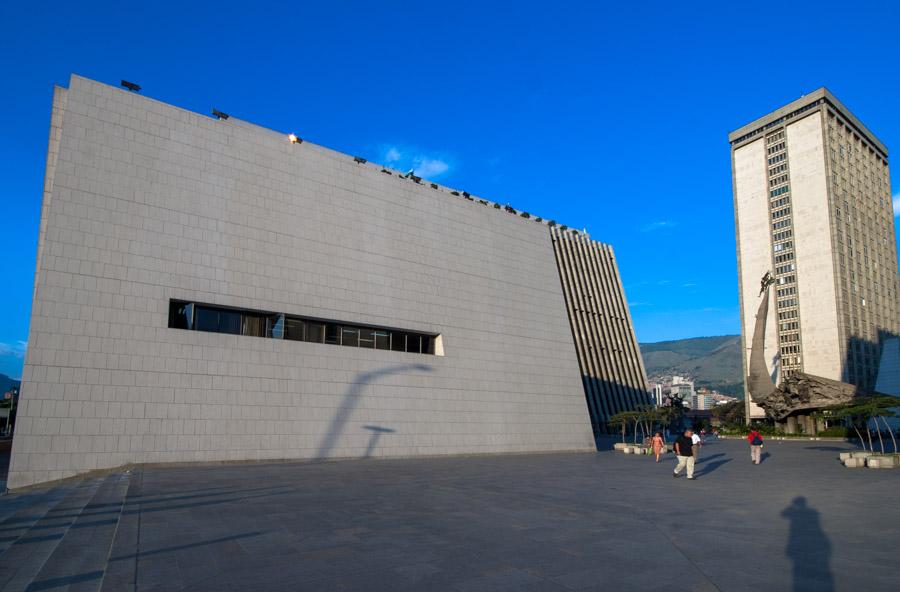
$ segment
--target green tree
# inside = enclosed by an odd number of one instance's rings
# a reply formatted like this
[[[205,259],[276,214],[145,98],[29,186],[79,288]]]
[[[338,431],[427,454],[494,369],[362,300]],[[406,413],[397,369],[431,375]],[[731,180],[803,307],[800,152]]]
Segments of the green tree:
[[[856,432],[864,449],[866,449],[866,443],[863,438],[861,430],[865,429],[868,442],[868,450],[874,453],[874,446],[868,422],[873,421],[878,431],[878,435],[881,452],[884,453],[884,444],[878,420],[880,417],[887,426],[886,417],[895,417],[896,413],[891,409],[898,406],[899,400],[895,397],[880,395],[872,395],[870,396],[856,397],[847,403],[828,407],[823,410],[831,417],[845,420]],[[896,442],[892,430],[888,429],[892,439],[896,452]]]
[[[716,405],[711,411],[712,415],[724,426],[729,427],[745,426],[745,405],[743,401],[735,401],[720,405]]]
[[[636,444],[637,432],[637,427],[640,420],[641,414],[635,411],[628,411],[626,412],[621,412],[614,415],[608,420],[608,424],[621,430],[622,437],[622,441],[624,444],[628,425],[634,424],[635,440]]]

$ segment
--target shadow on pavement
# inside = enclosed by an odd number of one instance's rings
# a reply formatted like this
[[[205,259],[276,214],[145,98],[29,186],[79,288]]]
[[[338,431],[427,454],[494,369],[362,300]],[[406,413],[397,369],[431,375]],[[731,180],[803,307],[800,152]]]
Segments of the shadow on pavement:
[[[820,523],[819,512],[808,506],[805,496],[798,496],[780,515],[789,520],[789,535],[785,553],[793,565],[793,592],[834,592],[834,583],[830,566],[831,544]]]
[[[732,461],[732,459],[728,459],[718,460],[702,466],[702,471],[695,471],[695,476],[702,476],[707,475],[713,472],[723,465],[728,463]]]

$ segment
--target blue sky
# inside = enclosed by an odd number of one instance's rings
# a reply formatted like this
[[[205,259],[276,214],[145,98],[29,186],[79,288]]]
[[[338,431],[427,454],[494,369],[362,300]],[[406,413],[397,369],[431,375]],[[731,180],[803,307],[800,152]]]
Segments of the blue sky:
[[[143,94],[206,114],[213,106],[241,118],[282,131],[295,131],[309,141],[400,168],[415,167],[421,175],[590,232],[592,238],[614,244],[639,340],[648,341],[739,332],[738,304],[728,132],[820,86],[827,86],[890,147],[900,150],[900,46],[897,42],[900,3],[859,1],[854,3],[644,2],[606,6],[597,2],[291,2],[259,9],[247,3],[0,2],[0,102],[5,116],[0,131],[0,214],[4,231],[4,289],[0,291],[0,372],[19,377],[28,330],[41,193],[53,84],[66,85],[71,72],[113,84],[124,78],[143,85]]]

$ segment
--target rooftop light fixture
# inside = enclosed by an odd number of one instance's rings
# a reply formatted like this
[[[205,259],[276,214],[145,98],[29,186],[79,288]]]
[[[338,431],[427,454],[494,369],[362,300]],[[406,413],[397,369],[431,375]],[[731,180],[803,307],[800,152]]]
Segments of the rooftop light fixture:
[[[212,108],[212,115],[218,119],[223,120],[227,120],[229,117],[229,115],[214,108],[213,110]]]
[[[458,196],[461,194],[457,191],[450,191],[451,195]]]
[[[357,164],[364,164],[368,161],[366,159],[361,157],[356,156],[355,155],[354,160]]]
[[[393,174],[390,171],[385,168],[382,168],[380,172],[390,175]]]
[[[293,133],[292,133],[288,135],[288,137],[289,141],[293,144],[300,144],[304,141],[303,140]]]
[[[141,86],[135,83],[124,80],[121,80],[121,86],[129,90],[134,92],[138,92],[141,90]]]
[[[438,185],[435,183],[430,183],[431,188],[436,190],[437,188],[438,190]]]
[[[464,191],[462,193],[463,197],[468,198],[470,197],[470,194],[468,192]]]

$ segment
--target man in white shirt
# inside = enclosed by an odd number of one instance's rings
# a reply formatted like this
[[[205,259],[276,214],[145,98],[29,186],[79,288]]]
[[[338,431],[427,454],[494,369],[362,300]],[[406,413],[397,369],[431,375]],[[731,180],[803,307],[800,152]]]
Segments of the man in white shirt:
[[[699,451],[701,444],[701,439],[699,435],[695,432],[693,432],[691,437],[692,441],[692,451],[695,464],[699,455]]]

